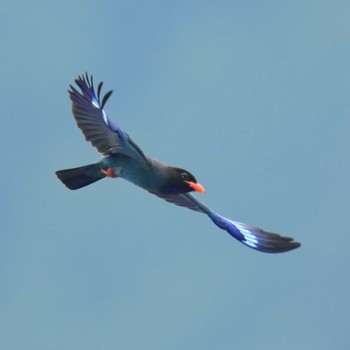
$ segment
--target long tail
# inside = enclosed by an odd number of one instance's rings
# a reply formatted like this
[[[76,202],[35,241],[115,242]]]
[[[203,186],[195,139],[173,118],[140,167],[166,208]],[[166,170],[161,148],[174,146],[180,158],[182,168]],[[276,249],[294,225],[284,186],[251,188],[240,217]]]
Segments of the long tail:
[[[63,182],[65,186],[72,190],[75,190],[84,187],[93,183],[105,177],[105,175],[101,172],[99,163],[94,163],[96,164],[92,164],[80,167],[75,168],[56,171],[57,177]]]

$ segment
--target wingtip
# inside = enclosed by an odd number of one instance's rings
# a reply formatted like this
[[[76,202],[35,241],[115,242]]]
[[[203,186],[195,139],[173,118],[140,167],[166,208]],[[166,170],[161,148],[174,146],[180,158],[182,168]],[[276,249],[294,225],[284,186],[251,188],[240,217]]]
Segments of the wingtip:
[[[102,110],[113,92],[113,90],[108,91],[101,99],[101,94],[103,83],[102,81],[98,84],[96,93],[94,86],[93,75],[89,75],[86,71],[85,74],[80,75],[74,80],[76,85],[80,88],[82,95],[97,103]],[[70,94],[75,94],[79,92],[71,85],[69,85],[69,90],[68,90]]]
[[[242,243],[258,251],[268,253],[283,253],[291,251],[297,249],[302,245],[300,243],[289,237],[285,237],[280,235],[274,234],[258,229],[261,235],[256,235],[257,238],[253,245],[247,240],[242,241]],[[254,228],[251,233],[254,235]]]
[[[232,236],[245,245],[257,251],[268,253],[281,253],[290,251],[298,248],[302,245],[290,237],[285,237],[275,233],[271,233],[255,227],[239,222],[233,221],[211,211],[208,215],[214,223],[220,228],[227,231]]]
[[[112,94],[113,92],[113,90],[111,90],[107,92],[104,96],[101,103],[101,108],[103,109],[106,103]]]

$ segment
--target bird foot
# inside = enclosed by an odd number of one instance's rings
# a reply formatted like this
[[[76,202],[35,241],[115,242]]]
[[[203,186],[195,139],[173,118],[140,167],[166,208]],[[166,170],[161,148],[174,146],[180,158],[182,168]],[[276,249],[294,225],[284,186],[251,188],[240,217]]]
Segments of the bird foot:
[[[100,169],[103,174],[107,177],[113,178],[117,178],[117,177],[114,173],[112,169],[113,168],[109,168],[105,169]]]

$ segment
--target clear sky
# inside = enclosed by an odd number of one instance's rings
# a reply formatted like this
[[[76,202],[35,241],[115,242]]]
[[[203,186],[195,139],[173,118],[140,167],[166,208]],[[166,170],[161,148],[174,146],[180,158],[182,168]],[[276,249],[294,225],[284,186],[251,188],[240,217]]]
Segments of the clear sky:
[[[0,7],[0,78],[2,131],[0,264],[0,349],[68,350],[117,349],[188,350],[347,349],[349,340],[350,155],[350,2],[345,0],[249,1],[37,1],[2,0]],[[69,191],[55,177],[54,170],[96,162],[101,156],[84,139],[71,116],[67,88],[77,75],[86,71],[115,91],[106,107],[107,113],[126,130],[148,155],[191,171],[208,191],[200,198],[213,209],[228,217],[286,235],[290,235],[303,244],[301,248],[286,254],[272,255],[256,252],[244,246],[214,226],[206,216],[171,205],[120,179],[107,179],[78,191]]]

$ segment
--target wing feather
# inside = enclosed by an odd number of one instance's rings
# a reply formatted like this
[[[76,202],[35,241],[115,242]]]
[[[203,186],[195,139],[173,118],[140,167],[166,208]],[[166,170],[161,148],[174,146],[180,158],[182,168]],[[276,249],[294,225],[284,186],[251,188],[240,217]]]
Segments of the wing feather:
[[[171,203],[193,210],[207,214],[214,224],[221,229],[225,230],[233,237],[245,245],[260,252],[273,253],[277,253],[286,252],[297,248],[302,245],[298,242],[294,241],[292,237],[286,237],[275,233],[267,232],[259,228],[255,227],[236,221],[231,220],[213,211],[203,203],[195,197],[188,193],[184,194],[170,194],[172,195],[156,194],[160,197]]]
[[[180,206],[199,212],[205,213],[205,212],[194,200],[193,202],[193,197],[189,194],[173,193],[175,194],[167,194],[155,192],[150,192],[170,203]]]
[[[78,126],[82,131],[87,141],[91,142],[93,146],[97,148],[97,150],[105,155],[109,155],[115,153],[123,153],[124,146],[123,143],[129,139],[128,135],[114,123],[109,118],[106,114],[103,108],[108,99],[112,95],[112,90],[106,93],[101,102],[100,97],[102,82],[98,86],[98,93],[96,97],[93,85],[93,77],[90,78],[87,74],[84,76],[79,76],[75,81],[81,92],[80,92],[74,87],[70,85],[69,93],[72,105],[72,111]]]

